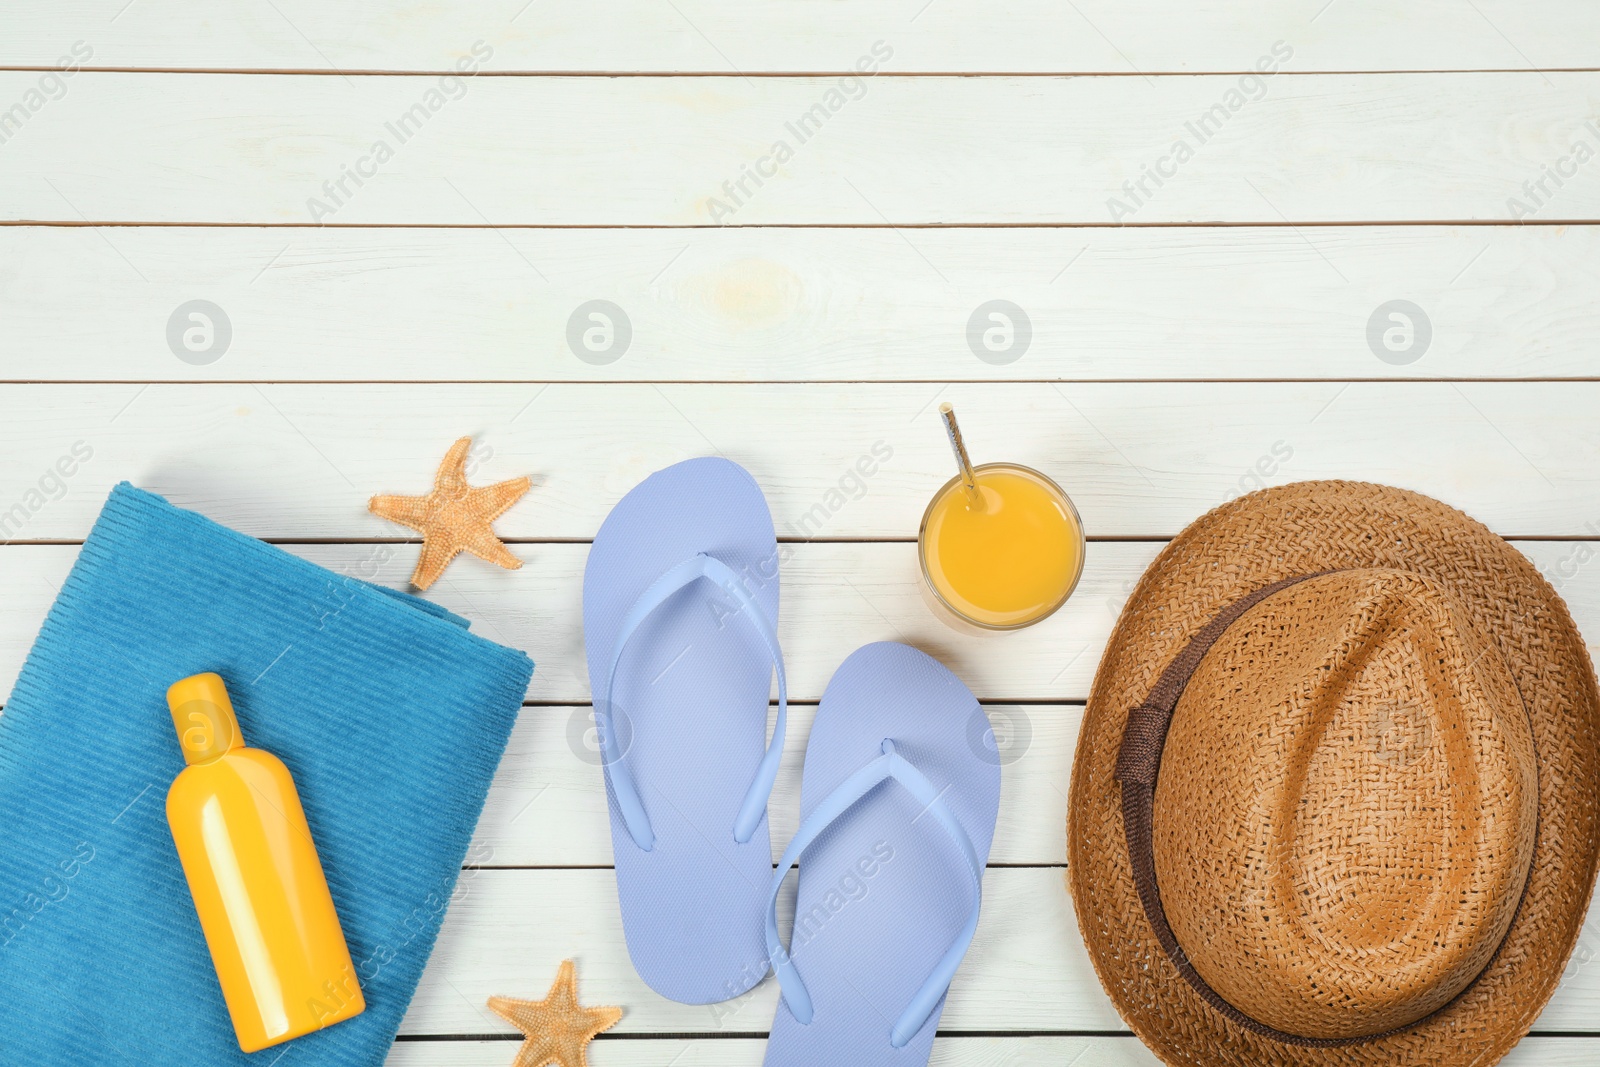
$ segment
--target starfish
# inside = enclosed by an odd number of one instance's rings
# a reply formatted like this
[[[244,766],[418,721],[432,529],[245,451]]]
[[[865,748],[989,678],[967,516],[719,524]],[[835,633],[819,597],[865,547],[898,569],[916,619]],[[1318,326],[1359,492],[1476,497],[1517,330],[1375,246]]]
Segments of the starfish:
[[[519,569],[522,564],[495,535],[490,524],[527,493],[532,483],[526,476],[483,487],[473,487],[466,483],[465,462],[472,438],[465,436],[454,443],[438,469],[433,490],[425,496],[376,495],[369,500],[370,512],[423,533],[423,550],[410,582],[420,590],[426,590],[441,574],[449,562],[463,550],[508,569]]]
[[[523,1032],[525,1038],[512,1067],[546,1067],[553,1064],[563,1067],[587,1067],[585,1047],[595,1035],[614,1026],[624,1013],[617,1007],[582,1007],[578,1006],[574,962],[569,959],[562,963],[555,981],[544,1000],[531,1001],[495,996],[488,999],[488,1007]]]

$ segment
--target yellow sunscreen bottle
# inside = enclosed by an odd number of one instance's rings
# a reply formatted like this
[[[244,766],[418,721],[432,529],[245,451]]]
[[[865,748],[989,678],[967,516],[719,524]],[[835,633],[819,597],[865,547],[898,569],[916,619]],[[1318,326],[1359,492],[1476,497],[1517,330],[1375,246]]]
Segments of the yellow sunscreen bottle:
[[[167,818],[241,1050],[249,1054],[361,1014],[365,1004],[295,785],[284,763],[267,751],[246,747],[222,679],[212,672],[181,679],[169,688],[167,698],[187,765],[167,792]]]

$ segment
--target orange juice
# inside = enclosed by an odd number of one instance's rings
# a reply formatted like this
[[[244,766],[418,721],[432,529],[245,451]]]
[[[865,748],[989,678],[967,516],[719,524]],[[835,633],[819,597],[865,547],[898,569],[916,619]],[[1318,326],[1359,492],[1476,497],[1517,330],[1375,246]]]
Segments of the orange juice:
[[[919,554],[925,579],[941,605],[965,621],[986,629],[1017,629],[1049,616],[1067,600],[1082,574],[1085,543],[1080,519],[1068,496],[1049,477],[1024,466],[994,462],[971,468],[981,507],[961,474],[945,485],[928,505],[919,533]]]

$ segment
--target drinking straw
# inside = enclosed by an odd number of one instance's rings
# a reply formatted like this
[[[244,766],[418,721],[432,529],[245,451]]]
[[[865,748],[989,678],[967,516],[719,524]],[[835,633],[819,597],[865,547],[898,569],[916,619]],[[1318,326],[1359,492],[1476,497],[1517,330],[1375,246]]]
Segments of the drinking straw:
[[[976,476],[965,447],[963,439],[951,404],[947,402],[941,404],[939,409],[954,453],[959,466],[963,483],[968,495],[970,507],[980,511],[986,510],[984,499],[976,484]]]

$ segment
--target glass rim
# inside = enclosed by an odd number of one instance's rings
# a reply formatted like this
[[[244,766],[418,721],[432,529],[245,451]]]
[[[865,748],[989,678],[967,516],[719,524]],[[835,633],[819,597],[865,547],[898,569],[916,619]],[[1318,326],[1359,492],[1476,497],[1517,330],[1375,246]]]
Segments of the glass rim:
[[[962,475],[958,473],[941,486],[932,497],[925,509],[919,526],[917,548],[919,566],[925,586],[932,594],[938,604],[964,623],[991,631],[1013,631],[1037,624],[1055,613],[1070,599],[1081,579],[1086,559],[1086,538],[1081,517],[1073,501],[1054,479],[1036,469],[1019,463],[1000,461],[973,466],[974,475],[996,470],[1018,471],[1037,479],[1054,492],[1070,514],[1076,530],[1078,550],[1077,566],[1061,597],[1042,613],[1022,621],[1000,624],[981,621],[972,617],[950,603],[933,580],[928,565],[926,549],[926,530],[935,505],[954,487],[962,483]]]

